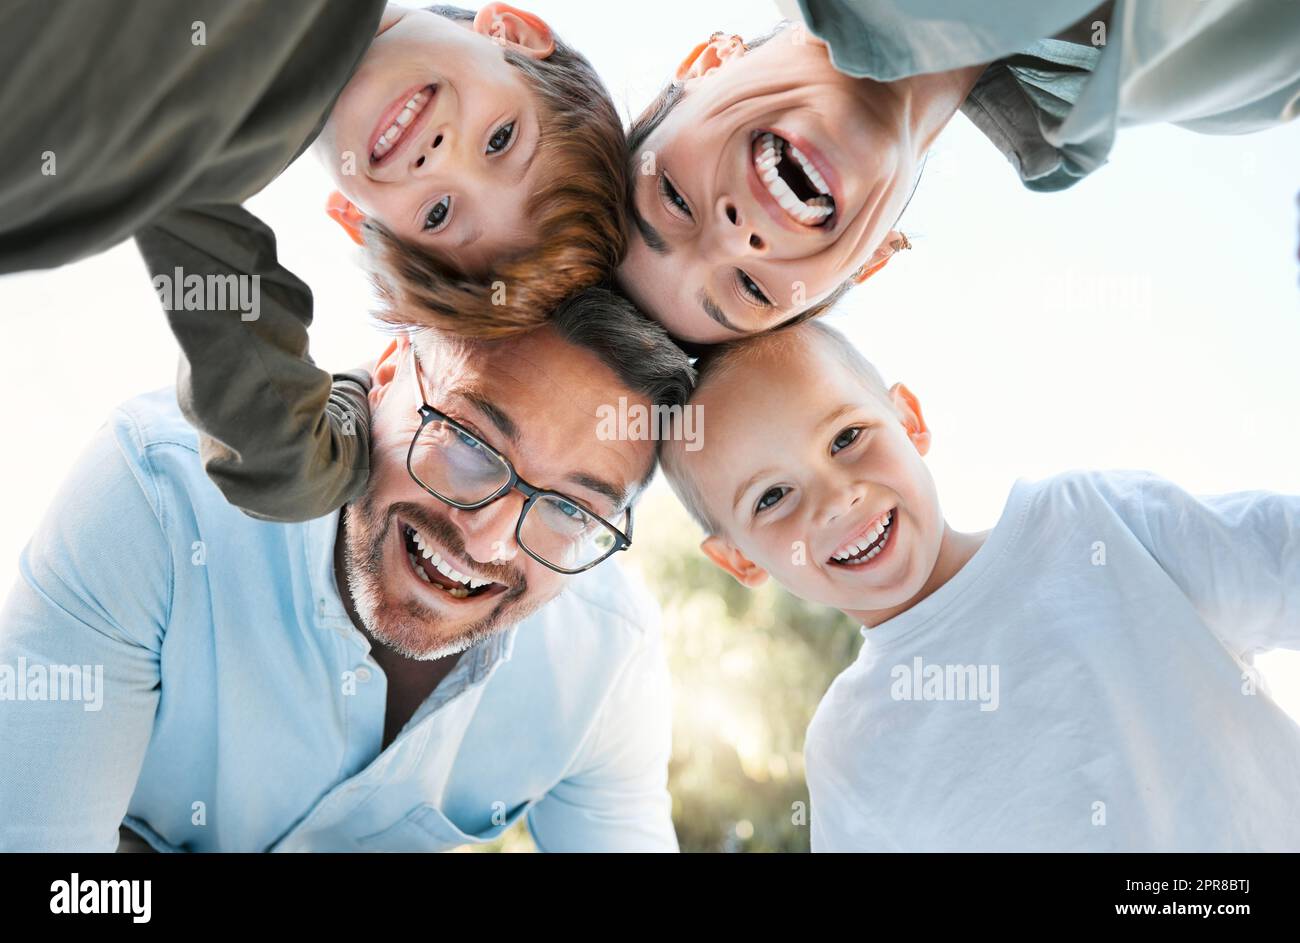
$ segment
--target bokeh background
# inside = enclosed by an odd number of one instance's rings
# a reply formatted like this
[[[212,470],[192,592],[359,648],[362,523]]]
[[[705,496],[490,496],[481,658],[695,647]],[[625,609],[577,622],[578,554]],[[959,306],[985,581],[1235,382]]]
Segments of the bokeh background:
[[[1296,201],[1300,188],[1300,123],[1248,137],[1212,138],[1163,126],[1124,132],[1108,166],[1064,194],[1026,192],[1001,156],[960,115],[941,137],[901,226],[916,246],[843,302],[833,318],[892,380],[904,380],[919,395],[935,437],[929,460],[951,525],[972,532],[993,525],[1013,481],[1081,467],[1150,469],[1199,494],[1261,488],[1300,495],[1300,302]],[[770,587],[751,594],[716,571],[695,551],[700,536],[660,481],[645,501],[628,565],[640,570],[661,601],[675,687],[675,739],[670,781],[683,850],[798,851],[808,847],[801,753],[804,729],[822,692],[858,651],[858,629],[837,614],[809,607]],[[176,351],[135,248],[130,244],[59,270],[0,278],[0,372],[8,384],[0,499],[0,587],[13,580],[18,555],[83,444],[116,402],[174,381]],[[525,3],[592,59],[627,115],[639,111],[690,47],[718,29],[754,36],[771,29],[780,14],[767,0],[660,0],[653,4],[593,4],[586,0],[535,0]],[[327,179],[309,156],[249,203],[279,234],[281,258],[316,291],[313,357],[328,369],[356,366],[379,352],[384,339],[369,318],[370,293],[351,244],[324,216]],[[1300,653],[1280,652],[1258,660],[1276,701],[1300,719]],[[532,843],[518,827],[486,850],[528,850]]]

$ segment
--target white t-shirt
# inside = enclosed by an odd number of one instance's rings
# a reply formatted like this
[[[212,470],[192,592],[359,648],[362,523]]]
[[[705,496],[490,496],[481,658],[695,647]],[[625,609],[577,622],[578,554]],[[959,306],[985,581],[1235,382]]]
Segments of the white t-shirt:
[[[1152,474],[1068,473],[1040,482],[1018,482],[986,543],[950,581],[914,608],[870,630],[855,662],[834,680],[808,728],[805,754],[814,852],[860,850],[1300,851],[1300,727],[1275,704],[1251,665],[1254,651],[1300,647],[1300,499],[1260,491],[1197,499]]]

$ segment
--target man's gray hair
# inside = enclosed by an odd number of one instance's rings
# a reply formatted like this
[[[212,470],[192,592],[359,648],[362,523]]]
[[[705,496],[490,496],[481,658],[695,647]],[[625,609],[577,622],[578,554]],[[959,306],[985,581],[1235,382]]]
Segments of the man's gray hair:
[[[615,374],[629,390],[649,400],[652,406],[685,406],[694,386],[696,373],[686,353],[673,342],[662,326],[646,317],[625,297],[606,288],[594,287],[578,292],[562,303],[537,330],[552,328],[569,343],[592,353]],[[429,359],[429,344],[437,342],[471,346],[481,344],[526,342],[527,333],[497,341],[466,339],[427,328],[415,331],[411,339],[422,359]]]

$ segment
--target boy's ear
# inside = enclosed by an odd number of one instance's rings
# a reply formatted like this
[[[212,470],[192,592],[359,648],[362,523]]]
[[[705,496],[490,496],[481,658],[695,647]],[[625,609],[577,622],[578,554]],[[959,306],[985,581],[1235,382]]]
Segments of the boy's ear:
[[[728,36],[719,33],[694,47],[678,66],[674,76],[678,82],[702,76],[718,68],[730,60],[744,55],[745,49],[742,37],[733,34]]]
[[[473,21],[473,27],[475,31],[522,54],[537,59],[546,59],[554,53],[556,46],[554,36],[549,26],[541,17],[501,2],[491,2],[480,8]]]
[[[700,545],[702,551],[713,563],[731,575],[744,586],[753,589],[763,584],[768,577],[767,571],[748,559],[740,550],[720,536],[710,535]]]
[[[860,284],[882,269],[898,251],[911,245],[904,234],[896,230],[891,230],[869,260],[860,267],[851,278],[856,284]]]
[[[327,215],[341,226],[353,241],[359,245],[364,245],[364,238],[362,228],[366,218],[357,207],[353,204],[339,191],[335,190],[328,197],[326,209]]]
[[[917,398],[903,383],[896,383],[889,390],[891,400],[901,422],[919,454],[923,456],[927,454],[931,443],[931,434],[925,421]]]

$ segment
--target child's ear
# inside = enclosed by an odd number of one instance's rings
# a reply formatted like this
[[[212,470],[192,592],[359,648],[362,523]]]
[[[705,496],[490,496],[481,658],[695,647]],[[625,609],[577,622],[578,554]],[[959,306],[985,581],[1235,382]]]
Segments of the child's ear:
[[[541,17],[501,2],[491,2],[480,8],[473,21],[473,27],[475,31],[524,55],[537,59],[546,59],[554,53],[556,47],[553,34],[549,26]]]
[[[753,589],[763,584],[768,577],[767,571],[748,559],[740,550],[720,536],[710,535],[700,545],[702,551],[713,563],[731,575],[744,586]]]
[[[327,215],[341,226],[353,241],[359,245],[364,245],[364,237],[362,231],[362,226],[366,219],[363,213],[339,191],[335,190],[328,197],[326,209]]]
[[[899,250],[912,247],[905,235],[897,230],[891,230],[869,260],[860,267],[851,278],[855,283],[860,284],[882,269]]]
[[[889,390],[891,401],[909,437],[921,456],[927,455],[931,442],[931,434],[925,421],[917,398],[903,383],[897,383]]]
[[[709,40],[695,46],[679,65],[675,73],[675,79],[681,81],[702,76],[725,64],[728,60],[742,56],[745,52],[743,39],[737,35],[714,34]]]

